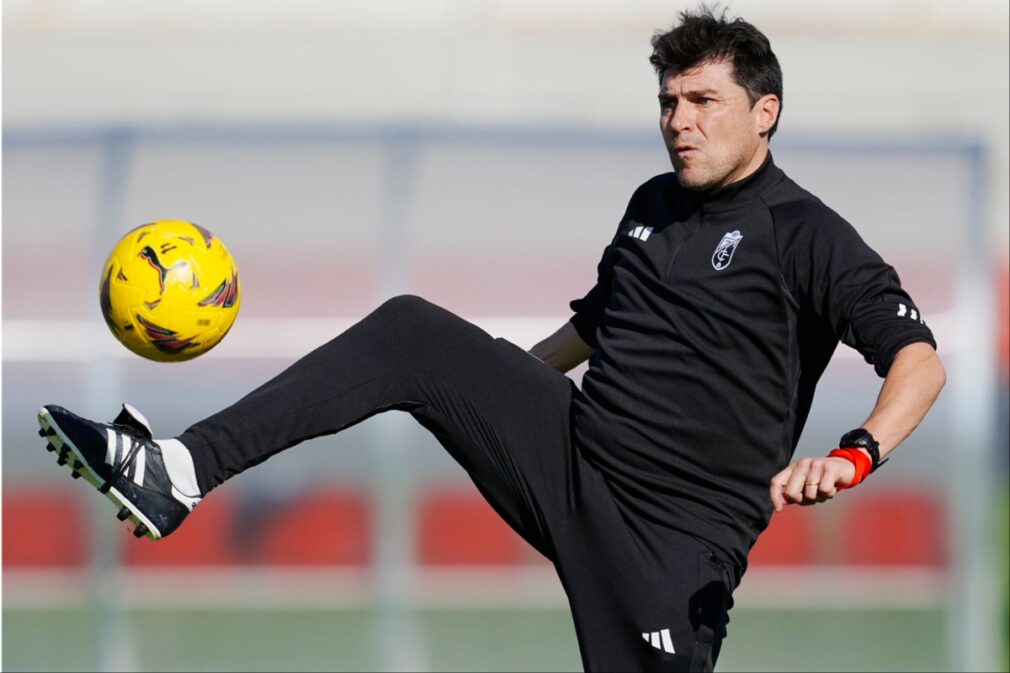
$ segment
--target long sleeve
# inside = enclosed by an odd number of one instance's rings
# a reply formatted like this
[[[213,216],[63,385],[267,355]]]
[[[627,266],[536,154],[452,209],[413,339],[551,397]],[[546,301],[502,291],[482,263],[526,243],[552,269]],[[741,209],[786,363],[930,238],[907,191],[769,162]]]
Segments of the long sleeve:
[[[859,235],[851,225],[820,202],[810,200],[777,206],[776,228],[779,237],[780,259],[785,282],[800,304],[827,322],[840,341],[856,349],[882,378],[886,375],[897,352],[909,343],[926,342],[936,348],[936,342],[918,307],[901,285],[898,275]]]

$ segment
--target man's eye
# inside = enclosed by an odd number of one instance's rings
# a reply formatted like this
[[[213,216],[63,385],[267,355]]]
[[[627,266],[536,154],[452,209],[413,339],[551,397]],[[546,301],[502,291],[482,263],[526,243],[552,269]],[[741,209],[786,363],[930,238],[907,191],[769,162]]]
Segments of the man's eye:
[[[707,97],[702,97],[698,99],[698,104],[703,106],[708,104],[714,101],[715,100]]]

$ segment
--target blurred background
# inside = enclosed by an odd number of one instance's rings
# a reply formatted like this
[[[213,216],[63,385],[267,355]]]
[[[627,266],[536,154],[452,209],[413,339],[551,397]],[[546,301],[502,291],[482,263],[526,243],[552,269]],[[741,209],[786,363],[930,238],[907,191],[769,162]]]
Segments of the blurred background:
[[[499,521],[445,452],[407,416],[393,413],[287,451],[212,493],[178,533],[159,543],[133,539],[115,520],[113,507],[58,469],[35,434],[37,406],[54,403],[109,420],[127,399],[151,418],[157,436],[171,436],[234,400],[396,293],[417,293],[526,348],[568,319],[568,303],[593,285],[597,260],[636,185],[669,168],[659,137],[649,37],[695,3],[648,0],[391,0],[382,3],[314,0],[3,0],[3,667],[8,670],[579,670],[580,660],[566,601],[551,567]],[[896,268],[938,339],[950,382],[932,413],[882,473],[828,506],[782,511],[759,542],[736,599],[720,670],[1007,670],[1008,284],[1010,111],[1008,5],[1004,0],[740,0],[727,6],[768,34],[785,73],[784,111],[772,153],[787,173],[842,214]],[[167,365],[142,360],[119,346],[101,321],[97,294],[100,265],[117,239],[134,225],[169,218],[194,220],[222,237],[239,263],[244,288],[241,315],[218,348],[193,362]],[[869,413],[881,382],[853,352],[841,347],[823,379],[797,456],[821,455]]]

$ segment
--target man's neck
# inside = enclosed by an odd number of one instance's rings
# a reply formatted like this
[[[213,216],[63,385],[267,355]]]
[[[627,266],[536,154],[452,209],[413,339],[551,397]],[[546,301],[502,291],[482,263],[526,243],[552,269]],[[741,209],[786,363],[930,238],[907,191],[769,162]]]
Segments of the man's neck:
[[[767,140],[762,140],[750,160],[743,169],[728,177],[726,181],[716,187],[713,191],[717,191],[723,189],[752,175],[762,166],[769,152],[769,146]]]

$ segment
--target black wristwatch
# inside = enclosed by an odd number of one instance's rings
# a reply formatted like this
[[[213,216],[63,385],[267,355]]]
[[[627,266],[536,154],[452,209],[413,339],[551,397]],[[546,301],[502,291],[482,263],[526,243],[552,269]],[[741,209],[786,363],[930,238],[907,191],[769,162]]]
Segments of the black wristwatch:
[[[863,428],[857,428],[846,433],[839,441],[839,448],[861,448],[866,450],[869,454],[872,460],[871,473],[881,466],[886,463],[888,459],[880,461],[879,444],[873,437],[872,434]]]

